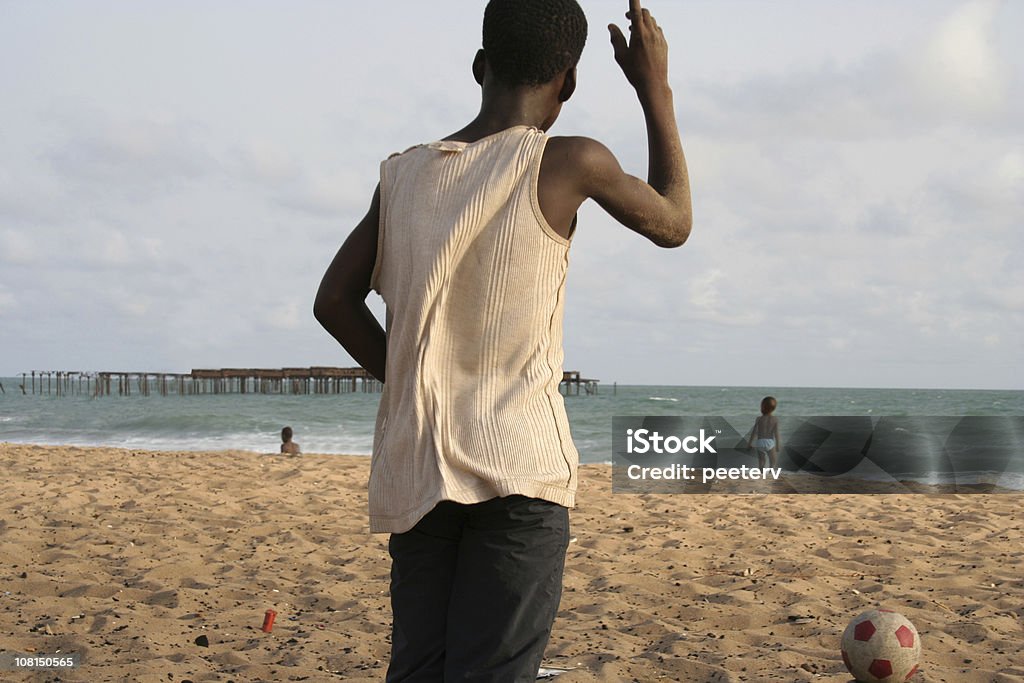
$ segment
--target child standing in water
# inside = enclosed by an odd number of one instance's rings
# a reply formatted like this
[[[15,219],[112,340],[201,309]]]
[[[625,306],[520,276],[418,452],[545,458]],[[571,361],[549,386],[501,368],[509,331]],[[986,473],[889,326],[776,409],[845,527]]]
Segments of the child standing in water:
[[[759,467],[763,469],[769,459],[771,468],[777,467],[777,455],[781,446],[781,440],[779,434],[778,419],[773,414],[777,407],[777,400],[771,396],[767,396],[762,400],[760,406],[761,414],[756,420],[748,444],[750,448],[756,449],[758,455]]]
[[[375,432],[369,487],[370,531],[388,533],[391,559],[392,651],[386,681],[465,681],[506,683],[535,680],[560,600],[565,553],[569,538],[568,509],[575,504],[578,460],[559,387],[562,376],[562,321],[568,254],[580,204],[591,198],[622,224],[664,248],[682,245],[691,228],[690,191],[668,78],[667,42],[654,17],[635,0],[629,2],[630,40],[615,25],[609,27],[614,56],[637,95],[645,115],[649,145],[648,182],[625,173],[607,147],[587,137],[549,137],[546,133],[576,89],[576,68],[587,34],[586,19],[576,0],[490,0],[484,12],[482,47],[471,68],[482,93],[480,112],[466,126],[440,140],[413,147],[384,161],[369,211],[342,246],[324,276],[314,304],[315,317],[363,367],[384,383]],[[372,288],[387,304],[386,334],[364,302]]]

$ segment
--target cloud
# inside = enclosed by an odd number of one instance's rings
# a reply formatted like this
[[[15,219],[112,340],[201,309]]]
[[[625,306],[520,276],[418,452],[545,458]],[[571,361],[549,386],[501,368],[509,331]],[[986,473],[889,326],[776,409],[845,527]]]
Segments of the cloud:
[[[340,167],[340,158],[332,161],[310,160],[302,163],[292,154],[271,142],[264,140],[249,140],[236,145],[226,156],[223,172],[232,179],[244,181],[275,206],[316,218],[337,219],[366,211],[375,181],[376,163],[367,163],[366,170]]]
[[[269,307],[261,318],[267,326],[280,330],[295,330],[309,323],[311,306],[311,302],[301,302],[292,300]]]
[[[0,313],[8,313],[16,309],[18,305],[17,299],[13,293],[8,290],[5,286],[0,285]]]
[[[0,143],[0,210],[0,218],[6,226],[25,227],[48,223],[63,217],[67,202],[66,189],[58,179],[51,173],[47,164],[40,163],[38,159],[25,157],[7,149]]]
[[[729,81],[707,81],[696,84],[682,111],[698,133],[728,136],[732,139],[823,139],[839,140],[892,139],[950,125],[995,126],[1005,134],[1017,130],[1016,122],[1024,115],[1024,106],[1019,93],[1010,97],[1011,71],[996,46],[995,32],[1004,4],[994,0],[981,0],[964,4],[943,20],[923,44],[868,55],[850,66],[825,61],[796,70]]]
[[[272,185],[277,183],[293,181],[301,172],[301,167],[294,155],[273,141],[264,139],[256,139],[243,142],[235,146],[228,154],[229,170],[238,176],[255,182]]]
[[[107,291],[106,295],[114,310],[131,318],[145,318],[150,312],[154,300],[136,290],[119,285]]]
[[[961,5],[943,20],[923,50],[912,61],[917,82],[923,86],[935,105],[944,109],[955,108],[970,114],[998,111],[1006,102],[1009,83],[1009,71],[996,49],[994,34],[1003,2],[996,0],[976,0]]]
[[[96,266],[121,269],[148,269],[158,262],[161,254],[161,240],[141,235],[126,235],[123,231],[100,224],[92,224],[90,230],[79,236],[79,245],[74,257],[83,259],[85,263]]]
[[[353,212],[369,208],[373,187],[376,183],[372,176],[368,181],[367,174],[345,169],[332,171],[304,173],[277,191],[275,200],[280,206],[316,217],[336,220]]]
[[[24,231],[18,231],[8,228],[0,232],[0,261],[10,264],[18,264],[23,265],[32,263],[39,255],[30,236]]]
[[[732,291],[728,298],[722,296],[722,285],[728,281],[726,273],[717,268],[711,268],[705,272],[691,277],[688,285],[689,297],[681,312],[684,317],[690,316],[719,324],[741,326],[761,325],[765,317],[760,307],[761,302],[755,297],[745,298],[737,291]]]
[[[156,195],[178,190],[186,183],[198,181],[216,168],[217,163],[197,126],[173,117],[123,117],[92,111],[81,117],[73,116],[70,111],[53,109],[49,115],[50,119],[62,127],[64,139],[44,154],[54,173],[70,189],[88,193],[93,196],[98,192],[106,196],[125,196],[138,200],[150,200]]]

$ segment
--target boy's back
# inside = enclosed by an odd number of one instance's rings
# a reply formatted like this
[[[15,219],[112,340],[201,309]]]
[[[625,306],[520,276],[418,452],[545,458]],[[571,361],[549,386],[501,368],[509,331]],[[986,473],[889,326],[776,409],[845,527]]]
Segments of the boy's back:
[[[391,157],[381,165],[380,198],[381,220],[371,286],[381,294],[389,311],[387,376],[379,411],[369,492],[371,531],[405,532],[441,499],[470,504],[513,493],[573,506],[578,460],[558,386],[562,378],[562,318],[569,243],[548,225],[539,208],[536,188],[548,136],[533,126],[515,126],[473,142],[444,141],[421,145]]]

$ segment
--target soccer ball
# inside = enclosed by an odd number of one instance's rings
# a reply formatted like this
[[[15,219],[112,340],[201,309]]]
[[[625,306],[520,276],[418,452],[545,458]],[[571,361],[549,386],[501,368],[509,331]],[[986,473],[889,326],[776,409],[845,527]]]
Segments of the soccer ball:
[[[851,621],[842,635],[841,644],[842,658],[848,670],[860,683],[895,683],[909,680],[917,670],[920,654],[920,642],[918,634],[912,623],[899,613],[885,609],[874,609],[860,614]]]

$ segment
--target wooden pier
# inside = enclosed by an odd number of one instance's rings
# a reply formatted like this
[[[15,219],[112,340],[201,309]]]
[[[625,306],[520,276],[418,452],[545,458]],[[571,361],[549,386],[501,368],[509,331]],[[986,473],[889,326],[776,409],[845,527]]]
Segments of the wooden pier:
[[[361,368],[308,367],[273,369],[233,368],[217,369],[194,369],[188,373],[170,373],[127,371],[35,371],[22,374],[22,393],[53,395],[90,395],[94,396],[117,395],[181,395],[246,393],[267,394],[317,394],[363,392],[379,392],[382,384]]]
[[[95,372],[75,371],[36,371],[21,373],[23,394],[56,395],[126,396],[137,395],[263,394],[334,394],[360,392],[367,393],[380,392],[382,384],[362,368],[347,368],[314,366],[303,368],[262,369],[243,368],[195,369],[188,373],[171,373],[108,371]],[[580,371],[565,371],[559,389],[566,395],[597,394],[598,380],[582,378]]]
[[[571,371],[564,371],[560,389],[565,386],[564,395],[580,395],[581,386],[585,394],[589,395],[598,393],[598,387],[599,379],[581,378],[581,373],[577,370]]]

